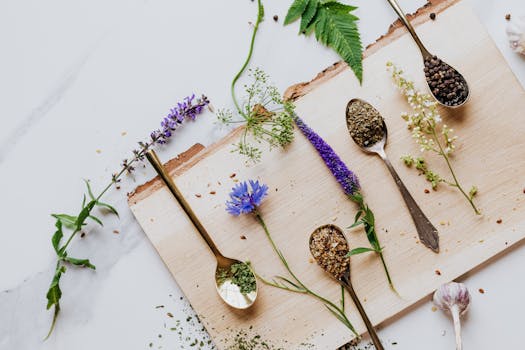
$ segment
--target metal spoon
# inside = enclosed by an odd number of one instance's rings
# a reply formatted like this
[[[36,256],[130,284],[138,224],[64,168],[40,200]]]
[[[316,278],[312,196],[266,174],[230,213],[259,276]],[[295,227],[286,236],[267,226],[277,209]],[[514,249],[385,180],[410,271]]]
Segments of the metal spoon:
[[[383,118],[375,108],[367,102],[360,99],[353,99],[348,102],[346,115],[347,126],[353,139],[360,148],[365,152],[379,155],[386,165],[395,181],[409,210],[419,236],[421,242],[430,249],[437,253],[439,252],[439,236],[437,230],[421,210],[401,180],[388,158],[384,150],[388,134],[387,128]],[[382,139],[372,144],[361,146],[358,140],[352,136],[352,126],[353,118],[356,118],[357,114],[351,115],[350,110],[356,108],[363,108],[362,113],[372,113],[382,121]]]
[[[215,275],[215,281],[217,292],[224,302],[234,308],[239,309],[245,309],[251,306],[256,300],[258,289],[256,284],[255,291],[245,294],[241,293],[239,286],[235,285],[228,279],[219,281],[219,277],[223,271],[230,271],[233,264],[246,264],[238,260],[225,257],[216,246],[212,239],[179,190],[156,154],[154,150],[150,150],[145,154],[148,160],[181,206],[188,217],[207,244],[215,256],[217,261],[217,265]],[[255,275],[250,268],[255,280]]]
[[[374,345],[376,350],[384,350],[376,331],[353,288],[350,276],[350,257],[342,257],[342,254],[346,255],[349,251],[347,242],[342,230],[337,226],[329,224],[318,228],[310,235],[309,245],[311,253],[316,261],[327,273],[338,281],[349,293],[363,320]],[[339,241],[344,243],[346,247],[340,247],[331,245],[328,247],[322,247],[323,252],[319,252],[319,247],[316,247],[313,243],[316,237],[326,230],[330,231],[329,235],[335,235],[339,236]],[[325,266],[326,264],[321,253],[328,253],[327,249],[335,256],[340,256],[334,260],[344,260],[340,268],[340,269],[344,271],[338,272],[338,275],[334,275],[333,267]]]
[[[439,60],[439,57],[433,55],[428,51],[419,38],[414,29],[408,20],[404,12],[399,5],[396,0],[387,0],[399,17],[401,21],[407,29],[413,38],[420,50],[424,60],[425,66],[425,74],[427,83],[430,91],[438,103],[444,106],[454,108],[459,107],[466,103],[470,95],[470,90],[465,79],[455,68],[440,60],[445,68],[444,71],[449,71],[450,76],[456,76],[459,83],[460,91],[456,97],[454,97],[452,101],[448,101],[444,100],[445,96],[441,96],[438,87],[432,85],[432,81],[435,81],[434,75],[438,73],[430,73],[426,63],[430,63],[433,60]]]

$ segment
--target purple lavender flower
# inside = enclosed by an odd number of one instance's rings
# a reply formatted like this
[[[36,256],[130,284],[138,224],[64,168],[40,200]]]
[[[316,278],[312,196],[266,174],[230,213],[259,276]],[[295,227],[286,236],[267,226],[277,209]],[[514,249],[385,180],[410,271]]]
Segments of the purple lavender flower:
[[[244,181],[233,187],[230,196],[230,200],[226,202],[226,211],[235,216],[242,214],[254,212],[261,203],[263,199],[267,194],[268,190],[267,186],[263,184],[262,185],[257,181],[249,180],[250,189],[249,190],[248,182]]]
[[[200,114],[209,103],[209,101],[207,97],[203,95],[194,102],[195,98],[195,94],[184,98],[183,102],[179,102],[176,107],[172,108],[166,117],[161,121],[161,129],[153,131],[150,135],[153,143],[165,144],[172,135],[174,130],[175,130],[187,119],[195,120],[196,116]]]
[[[360,188],[359,182],[357,177],[346,165],[329,145],[316,133],[307,125],[304,122],[299,116],[295,115],[295,123],[301,131],[315,148],[327,166],[341,186],[347,195],[354,195]]]

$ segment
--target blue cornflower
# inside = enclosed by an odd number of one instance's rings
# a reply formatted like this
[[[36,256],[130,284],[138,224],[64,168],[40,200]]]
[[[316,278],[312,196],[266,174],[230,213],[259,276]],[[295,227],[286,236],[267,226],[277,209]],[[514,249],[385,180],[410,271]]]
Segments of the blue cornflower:
[[[235,216],[242,214],[254,212],[261,203],[263,199],[268,193],[268,186],[261,184],[257,181],[249,180],[248,182],[244,181],[233,187],[230,193],[230,200],[226,202],[226,208],[227,212]]]
[[[299,117],[300,116],[295,115],[295,123],[301,131],[315,148],[344,191],[348,195],[354,195],[359,190],[360,186],[357,176],[351,171],[330,146]]]

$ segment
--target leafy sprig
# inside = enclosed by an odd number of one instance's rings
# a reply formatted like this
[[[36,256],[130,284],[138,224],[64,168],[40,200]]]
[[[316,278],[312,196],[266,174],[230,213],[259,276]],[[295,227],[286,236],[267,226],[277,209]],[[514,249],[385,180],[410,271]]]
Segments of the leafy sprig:
[[[421,152],[427,152],[435,154],[443,158],[449,170],[452,180],[445,178],[429,168],[428,163],[423,157],[414,157],[410,155],[406,155],[401,158],[408,167],[414,166],[431,184],[435,191],[440,183],[444,183],[458,190],[465,198],[469,203],[477,215],[482,215],[474,202],[474,198],[478,191],[477,186],[472,186],[468,192],[463,187],[460,183],[456,174],[452,166],[451,157],[456,148],[455,145],[457,138],[454,134],[454,130],[443,123],[437,107],[437,102],[428,94],[422,93],[416,89],[413,82],[406,79],[403,75],[403,71],[388,61],[387,68],[391,73],[394,82],[402,94],[406,97],[407,101],[413,110],[412,114],[404,112],[401,116],[406,122],[408,129],[412,132],[412,137],[420,148]]]
[[[300,25],[300,34],[309,35],[314,31],[317,40],[321,43],[331,48],[338,53],[341,58],[347,63],[361,83],[363,75],[362,58],[362,53],[363,49],[357,24],[358,18],[351,13],[358,8],[331,0],[319,1],[321,0],[295,0],[289,9],[284,22],[285,26],[301,18]]]
[[[354,223],[348,228],[363,226],[368,240],[372,248],[362,247],[353,249],[348,254],[348,256],[370,252],[374,252],[378,254],[381,260],[390,288],[395,292],[397,292],[395,288],[385,261],[383,254],[383,249],[380,244],[376,231],[374,213],[365,202],[363,196],[360,192],[356,192],[348,197],[357,204],[359,208],[355,216]]]
[[[56,263],[54,275],[46,295],[47,301],[47,310],[54,308],[53,319],[48,333],[45,339],[49,338],[54,328],[61,309],[60,302],[62,295],[60,284],[61,277],[66,271],[66,265],[72,265],[95,270],[96,268],[89,259],[69,257],[67,250],[75,236],[77,236],[90,221],[103,226],[103,220],[93,214],[95,208],[106,210],[118,217],[118,211],[112,206],[100,200],[111,189],[113,185],[119,182],[124,175],[133,172],[135,163],[144,160],[146,152],[152,147],[167,143],[172,136],[174,131],[178,129],[183,122],[188,119],[193,120],[203,111],[205,106],[209,106],[209,101],[205,95],[195,100],[195,95],[190,95],[169,112],[167,116],[162,120],[160,129],[153,131],[147,141],[138,143],[139,148],[132,151],[133,156],[124,160],[118,173],[112,175],[109,184],[95,197],[89,181],[85,180],[86,192],[83,196],[79,213],[75,215],[62,213],[51,215],[55,220],[55,231],[51,239],[52,246],[56,254]],[[63,245],[62,242],[65,234],[65,230],[69,230],[69,237]]]
[[[248,55],[240,70],[233,79],[231,85],[231,95],[236,109],[236,113],[226,109],[220,110],[217,114],[218,120],[224,124],[244,124],[245,128],[240,139],[234,146],[233,152],[237,152],[245,157],[251,162],[258,162],[263,154],[258,145],[264,142],[268,144],[271,149],[277,147],[284,148],[293,141],[293,104],[289,101],[284,101],[279,91],[274,85],[270,84],[268,75],[260,69],[249,70],[249,75],[253,80],[252,84],[244,86],[246,95],[242,103],[237,99],[235,90],[237,82],[246,70],[252,57],[255,40],[259,26],[264,18],[264,9],[261,0],[258,0],[258,12],[256,21],[253,30]]]

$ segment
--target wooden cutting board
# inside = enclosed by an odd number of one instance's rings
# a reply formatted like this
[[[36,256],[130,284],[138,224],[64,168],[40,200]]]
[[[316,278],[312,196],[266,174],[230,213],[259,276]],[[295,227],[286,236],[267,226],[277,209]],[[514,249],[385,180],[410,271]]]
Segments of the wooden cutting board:
[[[423,41],[429,48],[462,72],[471,86],[471,99],[463,109],[442,111],[445,122],[453,127],[460,138],[453,163],[462,182],[467,187],[475,183],[479,188],[477,202],[485,215],[478,217],[459,193],[446,187],[425,194],[429,184],[413,170],[407,169],[399,159],[402,154],[418,152],[400,114],[410,109],[393,85],[385,67],[387,61],[393,60],[423,89],[422,59],[415,45],[403,29],[392,29],[388,35],[366,51],[364,63],[365,78],[361,87],[345,64],[336,64],[310,83],[300,84],[289,89],[288,96],[296,100],[297,113],[328,141],[360,179],[365,197],[376,215],[379,236],[400,297],[389,290],[379,259],[372,254],[352,257],[352,271],[355,287],[374,324],[390,319],[427,296],[439,285],[464,274],[525,238],[524,194],[525,158],[525,93],[487,33],[466,3],[455,1],[441,1],[422,11],[414,21]],[[240,131],[235,131],[228,137],[206,149],[196,146],[168,165],[176,182],[225,255],[251,261],[259,274],[269,277],[284,271],[259,225],[250,216],[234,218],[226,213],[224,203],[231,188],[238,180],[259,179],[270,186],[270,193],[262,207],[262,212],[277,243],[298,275],[314,290],[335,301],[340,297],[340,288],[311,261],[307,243],[310,233],[319,225],[333,223],[344,228],[352,223],[356,208],[345,196],[310,144],[298,132],[294,143],[285,151],[266,152],[260,165],[246,167],[241,157],[229,152]],[[221,350],[225,349],[234,329],[249,329],[267,339],[283,340],[285,349],[298,349],[305,342],[313,345],[315,349],[334,349],[348,342],[353,336],[320,303],[308,296],[290,293],[262,285],[256,305],[247,311],[234,311],[222,303],[215,291],[213,279],[215,265],[213,257],[168,191],[157,178],[139,188],[129,199],[130,208]],[[344,115],[346,103],[353,97],[360,97],[374,104],[385,118],[389,129],[388,153],[403,180],[419,204],[440,231],[441,253],[436,255],[419,243],[413,224],[394,182],[379,158],[363,154],[348,136]],[[346,231],[352,247],[367,246],[363,231]],[[360,333],[366,330],[352,305],[348,305],[349,317]],[[429,158],[432,168],[442,174],[448,174],[440,158]],[[427,21],[429,11],[439,12],[436,21]]]

